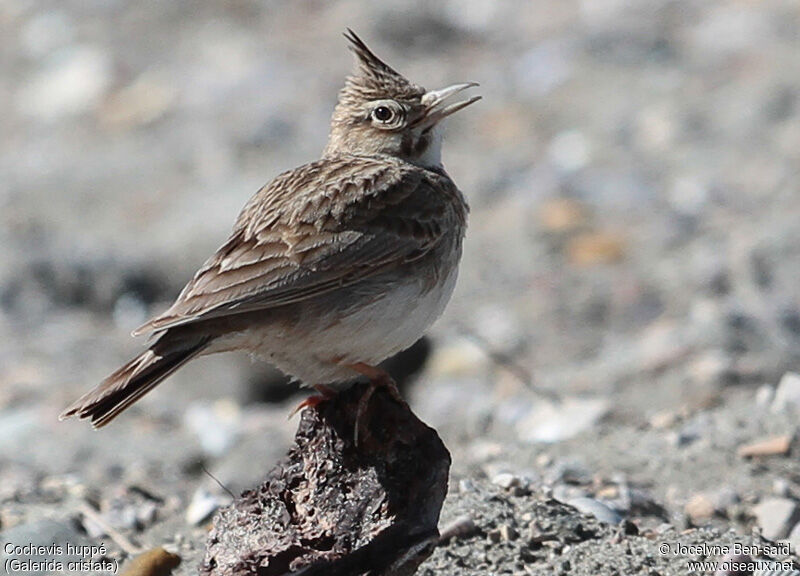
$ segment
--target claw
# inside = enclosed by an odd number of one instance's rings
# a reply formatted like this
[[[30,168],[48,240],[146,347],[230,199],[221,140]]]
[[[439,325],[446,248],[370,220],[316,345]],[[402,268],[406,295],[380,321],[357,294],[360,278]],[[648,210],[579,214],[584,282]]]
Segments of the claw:
[[[306,398],[293,409],[288,416],[287,420],[291,420],[297,413],[306,408],[312,408],[317,406],[322,403],[331,399],[337,394],[337,391],[329,386],[325,385],[314,385],[314,388],[318,393],[311,395]]]
[[[382,369],[362,363],[357,363],[347,366],[351,369],[369,379],[369,386],[366,391],[359,400],[357,409],[354,434],[354,444],[357,448],[363,422],[362,418],[368,408],[370,399],[378,387],[385,387],[395,401],[405,404],[403,399],[396,384],[390,375]],[[365,428],[364,432],[368,432]]]

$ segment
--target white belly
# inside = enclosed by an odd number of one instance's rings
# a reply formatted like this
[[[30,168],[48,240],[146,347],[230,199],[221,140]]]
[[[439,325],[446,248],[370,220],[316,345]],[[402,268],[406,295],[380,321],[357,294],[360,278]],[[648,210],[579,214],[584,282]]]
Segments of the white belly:
[[[323,315],[305,316],[293,326],[278,326],[273,323],[219,339],[209,352],[244,348],[307,385],[326,384],[352,380],[358,375],[346,366],[360,362],[375,365],[415,343],[443,312],[455,286],[457,272],[455,268],[433,290],[424,290],[421,282],[412,282],[396,285],[391,293],[348,314],[337,321]]]

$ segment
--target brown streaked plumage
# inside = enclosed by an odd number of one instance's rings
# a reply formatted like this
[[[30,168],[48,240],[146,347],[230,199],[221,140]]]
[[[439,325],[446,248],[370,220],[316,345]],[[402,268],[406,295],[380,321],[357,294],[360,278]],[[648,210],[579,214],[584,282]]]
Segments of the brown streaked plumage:
[[[376,381],[374,365],[414,343],[443,310],[455,282],[468,209],[464,198],[440,164],[440,120],[477,100],[478,96],[445,107],[444,100],[475,84],[460,84],[435,92],[412,84],[375,56],[351,30],[346,35],[357,58],[357,70],[347,79],[332,117],[330,135],[322,159],[281,174],[259,191],[242,210],[226,243],[201,267],[168,310],[136,330],[134,334],[155,333],[155,339],[148,349],[67,408],[61,417],[90,418],[95,427],[103,426],[194,356],[242,348],[262,357],[309,385],[335,384],[366,374]]]

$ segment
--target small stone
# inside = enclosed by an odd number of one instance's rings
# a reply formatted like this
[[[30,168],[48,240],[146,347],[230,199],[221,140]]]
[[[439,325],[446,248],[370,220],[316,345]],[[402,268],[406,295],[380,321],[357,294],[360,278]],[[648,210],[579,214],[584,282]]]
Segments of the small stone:
[[[619,235],[606,232],[589,232],[579,235],[569,241],[567,247],[567,255],[570,262],[578,266],[587,266],[601,264],[609,264],[619,262],[624,257],[624,241]]]
[[[703,353],[691,361],[688,368],[691,377],[701,386],[708,386],[713,385],[721,381],[725,374],[729,372],[731,367],[731,360],[723,351],[717,350],[710,350]]]
[[[711,498],[704,494],[696,494],[690,498],[684,508],[686,514],[693,524],[697,525],[705,523],[712,518],[716,510],[714,503]]]
[[[779,456],[788,454],[791,448],[793,438],[792,435],[780,435],[759,440],[739,447],[737,451],[738,455],[745,458],[765,456]]]
[[[520,485],[520,478],[510,473],[500,473],[493,476],[491,480],[492,484],[496,485],[504,489],[509,489]]]
[[[713,492],[710,496],[716,511],[725,511],[735,506],[740,503],[741,499],[738,492],[730,486],[723,486]]]
[[[774,494],[777,496],[785,497],[790,495],[790,483],[786,478],[780,477],[773,480],[773,485],[772,489]]]
[[[501,540],[506,542],[515,540],[518,538],[519,534],[514,528],[508,525],[501,525],[499,528],[499,532]]]
[[[620,497],[620,487],[615,485],[609,485],[600,488],[595,492],[595,496],[603,500],[611,500],[616,499]]]
[[[668,191],[668,199],[673,208],[678,212],[690,216],[698,216],[707,203],[709,194],[707,186],[698,178],[691,176],[684,176],[676,179]]]
[[[128,86],[111,95],[103,110],[102,120],[112,128],[123,129],[139,125],[145,125],[156,120],[166,113],[176,100],[176,93],[168,79],[152,73],[145,73]]]
[[[199,525],[211,517],[211,516],[222,504],[221,500],[204,489],[198,489],[194,494],[191,502],[187,508],[185,516],[187,523],[194,526]]]
[[[786,535],[788,531],[798,519],[798,505],[793,501],[786,498],[768,498],[763,500],[753,508],[752,512],[756,519],[757,524],[761,527],[763,536],[770,540],[775,540]]]
[[[609,524],[615,526],[619,524],[624,519],[621,515],[603,503],[595,499],[587,497],[570,498],[566,503],[572,506],[582,513],[591,515],[601,523]]]
[[[26,114],[44,120],[56,120],[63,116],[76,115],[90,111],[100,102],[111,82],[112,66],[105,51],[97,47],[83,46],[57,52],[47,60],[44,69],[22,86],[17,95],[17,106]]]
[[[554,137],[549,146],[549,155],[551,160],[555,167],[564,172],[575,172],[585,167],[591,161],[591,149],[589,141],[583,133],[577,130],[562,131]]]
[[[781,379],[775,392],[775,396],[772,405],[772,411],[780,411],[790,409],[796,409],[800,408],[800,374],[792,372],[787,372]]]
[[[566,198],[556,198],[545,201],[539,209],[540,221],[545,230],[549,232],[564,232],[573,230],[583,226],[586,222],[586,211],[582,204],[574,200]]]
[[[561,460],[556,462],[548,472],[545,479],[545,483],[552,485],[562,483],[577,485],[585,485],[591,482],[593,478],[591,473],[587,467],[580,461],[576,460]]]
[[[180,565],[181,561],[180,556],[169,552],[162,547],[158,547],[147,551],[135,557],[126,567],[121,576],[167,576],[172,573],[173,569]]]
[[[607,413],[609,408],[607,400],[602,398],[574,398],[565,400],[558,405],[544,404],[535,409],[517,425],[518,434],[523,441],[530,442],[554,443],[571,438],[594,427]]]
[[[460,479],[458,486],[460,494],[472,493],[476,492],[477,488],[474,482],[470,479]]]
[[[662,411],[653,415],[650,419],[650,426],[653,428],[658,430],[670,428],[679,421],[679,415],[672,411]]]
[[[486,355],[475,343],[465,339],[461,339],[450,344],[435,347],[427,365],[426,372],[438,377],[447,376],[458,376],[477,373],[485,367],[488,363]]]
[[[775,389],[772,385],[764,384],[758,388],[756,392],[755,399],[756,404],[760,407],[766,407],[770,405],[773,401],[775,394]]]
[[[587,497],[587,492],[583,489],[581,487],[569,484],[561,484],[561,483],[552,487],[552,491],[549,497],[564,503],[569,503],[572,499]]]
[[[441,529],[439,541],[442,542],[446,542],[452,539],[457,539],[469,537],[478,531],[475,522],[469,514],[465,514],[456,518]]]
[[[671,105],[666,103],[655,103],[642,109],[636,119],[636,132],[637,140],[641,142],[644,147],[654,151],[659,151],[667,149],[673,141],[677,131],[676,126],[675,111]]]
[[[697,426],[690,423],[688,423],[676,431],[672,432],[668,435],[668,439],[673,446],[681,448],[691,445],[701,437],[701,433]]]

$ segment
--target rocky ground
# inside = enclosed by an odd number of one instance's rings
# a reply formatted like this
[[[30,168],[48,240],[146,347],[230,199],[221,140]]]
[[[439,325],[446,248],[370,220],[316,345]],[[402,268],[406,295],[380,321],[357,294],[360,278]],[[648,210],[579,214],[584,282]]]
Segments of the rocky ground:
[[[136,551],[164,546],[184,558],[175,574],[192,574],[202,554],[209,516],[234,493],[257,483],[290,442],[296,423],[285,418],[299,397],[272,372],[234,354],[195,361],[99,434],[82,423],[56,421],[60,409],[140,349],[128,332],[170,302],[203,259],[223,240],[240,207],[259,186],[278,172],[319,156],[337,89],[351,64],[341,32],[351,26],[394,66],[428,88],[468,80],[480,81],[484,100],[450,121],[444,163],[472,203],[471,219],[459,287],[444,318],[433,331],[430,349],[400,363],[425,363],[405,391],[418,415],[438,430],[453,454],[451,488],[441,522],[451,533],[420,574],[685,574],[691,558],[719,558],[720,547],[746,543],[776,560],[787,559],[784,548],[766,549],[763,538],[800,545],[800,450],[796,438],[800,401],[800,207],[796,177],[800,159],[800,12],[795,2],[559,0],[371,3],[10,0],[0,4],[0,432],[0,536],[14,545],[100,545],[123,569]]]

